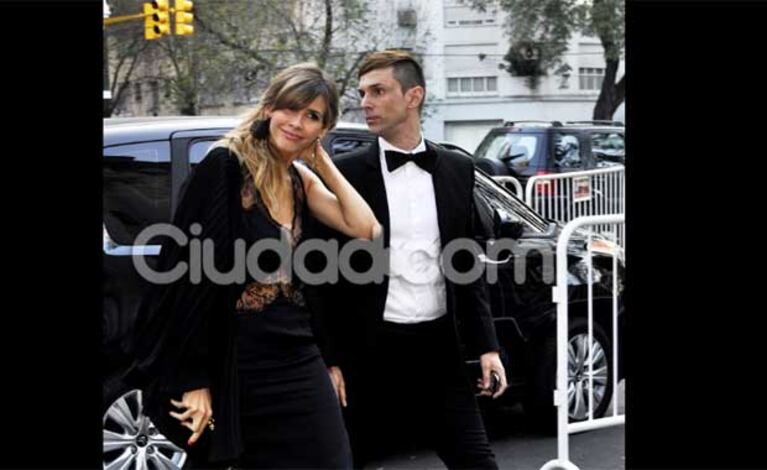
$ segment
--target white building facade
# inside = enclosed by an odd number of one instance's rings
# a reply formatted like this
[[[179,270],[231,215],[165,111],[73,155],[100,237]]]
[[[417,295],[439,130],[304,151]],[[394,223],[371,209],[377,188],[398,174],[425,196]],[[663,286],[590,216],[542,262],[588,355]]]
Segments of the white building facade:
[[[528,88],[524,77],[513,77],[499,66],[509,48],[509,38],[504,33],[505,14],[499,7],[489,7],[485,13],[470,8],[466,0],[398,0],[394,2],[385,2],[391,11],[415,10],[418,15],[416,28],[429,31],[428,41],[415,47],[416,51],[421,51],[427,86],[427,107],[423,124],[426,137],[438,141],[449,141],[473,152],[488,130],[510,120],[590,120],[598,96],[605,67],[603,50],[598,38],[578,36],[571,38],[569,49],[563,59],[570,66],[569,77],[558,76],[551,73],[543,77],[535,91]],[[622,104],[613,116],[615,120],[624,121],[624,108]],[[622,60],[618,73],[618,79],[625,73]]]

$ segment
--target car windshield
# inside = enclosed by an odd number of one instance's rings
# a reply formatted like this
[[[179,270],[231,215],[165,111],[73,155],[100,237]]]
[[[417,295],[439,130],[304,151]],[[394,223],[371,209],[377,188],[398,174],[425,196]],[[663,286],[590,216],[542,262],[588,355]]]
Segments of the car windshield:
[[[515,133],[496,133],[489,136],[481,143],[475,154],[475,159],[490,158],[508,161],[513,165],[518,166],[523,162],[528,162],[533,159],[540,143],[541,138],[538,134]]]
[[[546,232],[550,222],[547,221],[514,195],[509,192],[506,188],[496,182],[482,171],[477,170],[475,187],[482,199],[486,201],[491,207],[491,209],[497,209],[507,213],[509,212],[534,231],[539,232]]]

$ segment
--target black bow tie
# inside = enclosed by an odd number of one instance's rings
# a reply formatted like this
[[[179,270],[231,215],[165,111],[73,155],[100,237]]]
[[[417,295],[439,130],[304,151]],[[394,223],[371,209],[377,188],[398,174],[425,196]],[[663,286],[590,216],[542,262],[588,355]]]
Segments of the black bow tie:
[[[436,163],[436,153],[432,151],[428,150],[412,154],[408,154],[391,150],[387,150],[385,153],[386,162],[388,171],[392,172],[409,161],[413,162],[427,172],[432,173]]]

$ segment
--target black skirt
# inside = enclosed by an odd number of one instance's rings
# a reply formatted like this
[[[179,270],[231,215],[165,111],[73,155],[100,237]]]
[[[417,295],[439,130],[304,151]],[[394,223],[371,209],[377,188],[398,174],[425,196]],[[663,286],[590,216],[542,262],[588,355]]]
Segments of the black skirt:
[[[325,365],[311,331],[309,311],[304,307],[287,302],[277,301],[259,312],[237,312],[236,329],[237,364],[240,388],[240,414],[244,451],[236,468],[329,468],[336,469],[351,468],[351,451],[339,404]]]

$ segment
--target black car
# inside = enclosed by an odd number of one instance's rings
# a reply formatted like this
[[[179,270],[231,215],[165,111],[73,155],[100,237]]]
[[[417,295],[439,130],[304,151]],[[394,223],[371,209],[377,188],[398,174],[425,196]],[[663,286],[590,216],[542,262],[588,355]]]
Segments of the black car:
[[[494,176],[514,176],[524,187],[531,176],[604,168],[624,163],[625,148],[625,128],[622,123],[610,121],[575,121],[562,123],[558,121],[516,121],[506,123],[501,127],[491,129],[480,143],[474,155],[477,167]]]
[[[170,468],[183,466],[186,456],[184,451],[165,440],[142,413],[140,392],[126,387],[120,380],[132,357],[130,340],[139,302],[148,285],[133,266],[131,253],[144,253],[149,265],[155,264],[160,246],[135,246],[134,239],[143,228],[158,222],[169,223],[189,175],[213,142],[237,124],[238,119],[226,117],[104,119],[103,203],[103,331],[104,465],[135,461],[163,462]],[[479,261],[497,270],[498,282],[490,284],[492,311],[511,387],[504,397],[505,402],[523,400],[527,413],[553,430],[555,411],[552,400],[554,385],[556,347],[555,332],[556,305],[552,301],[556,245],[562,226],[543,218],[482,171],[478,171],[474,195],[482,231],[476,241],[486,249],[502,238],[514,239],[514,249],[480,255]],[[594,345],[594,390],[582,389],[585,398],[593,397],[595,418],[605,413],[612,395],[612,254],[618,256],[618,291],[622,293],[623,259],[620,248],[600,237],[595,237],[591,247],[593,251]],[[581,390],[586,327],[588,272],[585,261],[587,251],[585,233],[578,231],[569,244],[570,347],[577,353],[570,365],[579,375],[571,377],[574,389]],[[376,139],[360,124],[340,124],[324,138],[323,143],[331,157],[371,143]],[[571,407],[571,419],[585,419],[585,407]],[[619,298],[619,338],[623,328],[622,294]],[[619,353],[619,378],[623,375]]]

